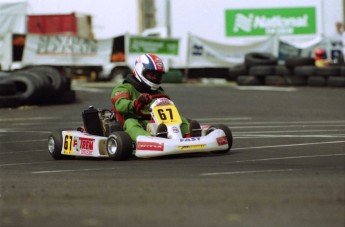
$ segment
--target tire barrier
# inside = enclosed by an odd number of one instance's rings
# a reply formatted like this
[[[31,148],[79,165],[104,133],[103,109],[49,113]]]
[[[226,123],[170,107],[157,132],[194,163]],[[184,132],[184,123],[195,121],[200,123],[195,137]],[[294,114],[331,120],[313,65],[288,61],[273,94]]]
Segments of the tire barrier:
[[[230,81],[236,81],[237,77],[241,75],[248,75],[248,68],[243,64],[238,64],[240,65],[236,65],[228,70],[228,75],[227,80]]]
[[[281,86],[305,86],[320,87],[324,86],[335,87],[345,87],[345,65],[333,65],[321,68],[315,66],[315,61],[313,58],[305,57],[290,57],[285,60],[284,64],[278,64],[278,59],[271,54],[254,52],[256,53],[249,53],[245,55],[245,59],[243,64],[237,65],[229,69],[228,74],[228,81],[236,81],[238,85],[251,85],[253,86],[258,85]]]
[[[14,71],[5,76],[0,77],[0,107],[17,107],[23,105],[40,105],[56,103],[59,104],[65,104],[74,102],[76,99],[75,91],[71,90],[71,83],[70,79],[62,75],[59,71],[52,67],[44,66],[36,66],[20,70]]]
[[[275,69],[278,63],[278,59],[271,54],[267,53],[252,52],[245,55],[244,66],[247,70],[245,71],[249,74],[242,75],[238,75],[236,81],[238,85],[264,85],[265,83],[265,77],[267,76],[274,75],[275,71]]]
[[[249,67],[253,66],[272,65],[277,65],[278,61],[278,59],[273,55],[269,53],[252,52],[245,55],[245,65]]]

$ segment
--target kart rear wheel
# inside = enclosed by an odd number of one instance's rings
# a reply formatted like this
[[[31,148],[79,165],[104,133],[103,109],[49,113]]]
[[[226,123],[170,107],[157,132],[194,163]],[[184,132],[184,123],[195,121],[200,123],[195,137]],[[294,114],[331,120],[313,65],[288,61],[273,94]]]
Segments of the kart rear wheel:
[[[111,133],[107,140],[106,145],[107,152],[110,158],[114,161],[120,161],[127,160],[131,157],[133,150],[131,137],[125,132],[123,131],[117,131],[112,133]]]
[[[48,150],[50,154],[53,158],[57,160],[64,159],[65,157],[65,155],[62,155],[62,146],[63,140],[62,135],[62,131],[57,131],[53,133],[48,137]]]
[[[220,124],[214,124],[216,125],[211,125],[208,129],[206,133],[207,134],[208,134],[216,129],[220,129],[220,130],[224,131],[225,134],[228,141],[228,143],[229,147],[227,149],[219,151],[214,151],[211,153],[218,154],[224,154],[230,151],[231,148],[233,143],[233,138],[231,130],[226,125]]]

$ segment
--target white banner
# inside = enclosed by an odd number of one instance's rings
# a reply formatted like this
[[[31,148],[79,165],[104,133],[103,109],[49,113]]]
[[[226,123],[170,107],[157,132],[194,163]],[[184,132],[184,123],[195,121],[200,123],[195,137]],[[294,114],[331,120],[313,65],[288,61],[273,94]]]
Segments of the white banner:
[[[277,39],[274,37],[267,38],[261,41],[254,42],[226,44],[217,43],[209,41],[193,35],[189,35],[189,51],[187,59],[187,64],[189,68],[198,67],[230,67],[244,62],[244,57],[246,53],[253,52],[262,52],[271,53],[277,57]]]
[[[110,58],[112,49],[112,39],[96,40],[87,39],[75,36],[61,35],[27,35],[26,40],[23,57],[23,63],[26,65],[32,64],[63,65],[101,65],[107,62],[110,62]]]
[[[0,35],[3,35],[7,33],[25,33],[26,29],[26,17],[27,13],[28,3],[24,1],[19,2],[15,1],[9,2],[11,1],[6,1],[8,2],[0,2]]]

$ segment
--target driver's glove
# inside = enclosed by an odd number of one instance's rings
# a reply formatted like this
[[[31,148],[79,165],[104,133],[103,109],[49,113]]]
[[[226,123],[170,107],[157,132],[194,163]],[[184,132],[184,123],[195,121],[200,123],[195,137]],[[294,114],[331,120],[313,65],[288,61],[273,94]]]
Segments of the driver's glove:
[[[136,111],[137,112],[146,105],[150,103],[152,101],[152,97],[151,95],[147,93],[145,93],[141,94],[134,102],[134,106]]]

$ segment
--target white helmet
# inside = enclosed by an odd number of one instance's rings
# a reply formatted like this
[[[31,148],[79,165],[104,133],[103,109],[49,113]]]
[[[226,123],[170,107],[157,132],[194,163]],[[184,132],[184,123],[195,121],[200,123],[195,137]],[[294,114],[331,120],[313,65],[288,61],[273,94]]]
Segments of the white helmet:
[[[152,90],[156,90],[159,88],[162,81],[162,77],[165,71],[165,69],[163,61],[157,56],[153,54],[144,54],[140,56],[139,56],[135,63],[134,72],[133,72],[136,79],[144,86]]]

